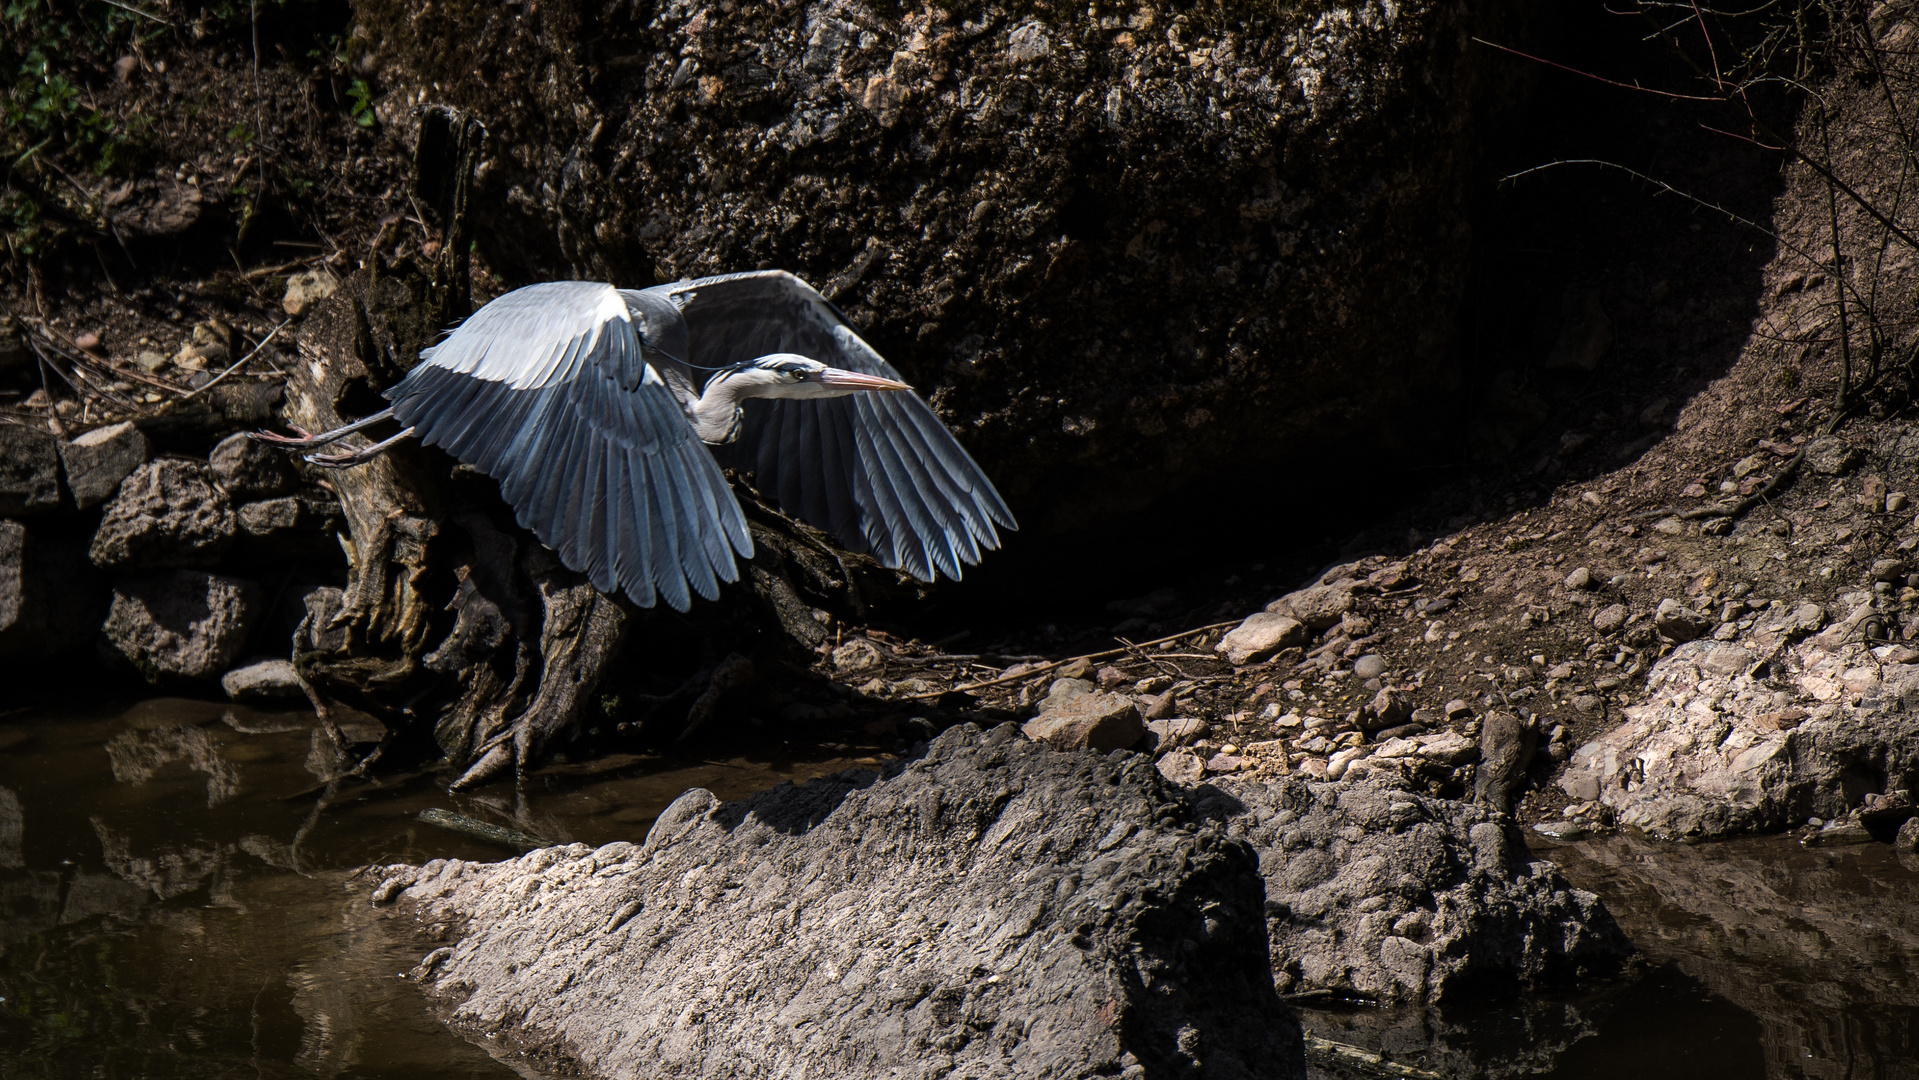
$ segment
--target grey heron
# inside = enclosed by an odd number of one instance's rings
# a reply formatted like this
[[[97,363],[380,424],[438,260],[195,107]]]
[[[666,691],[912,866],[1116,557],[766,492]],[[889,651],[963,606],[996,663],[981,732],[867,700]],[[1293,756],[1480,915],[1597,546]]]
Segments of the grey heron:
[[[497,479],[519,522],[604,593],[622,590],[643,608],[661,599],[681,612],[739,577],[735,557],[751,558],[753,542],[722,467],[753,473],[754,486],[776,506],[889,567],[930,582],[940,573],[956,578],[1018,525],[994,486],[929,407],[830,302],[790,272],[760,270],[629,291],[593,281],[528,285],[492,300],[421,356],[422,362],[386,393],[391,408],[326,433],[255,437],[297,449],[314,449],[388,418],[404,426],[400,433],[357,452],[307,458],[329,468],[358,465],[411,436]]]

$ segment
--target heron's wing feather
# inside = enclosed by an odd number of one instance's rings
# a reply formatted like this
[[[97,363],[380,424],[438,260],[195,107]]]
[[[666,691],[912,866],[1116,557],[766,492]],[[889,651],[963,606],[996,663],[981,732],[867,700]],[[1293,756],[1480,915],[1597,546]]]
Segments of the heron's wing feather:
[[[603,592],[622,590],[643,607],[662,599],[684,611],[695,594],[714,599],[720,582],[738,580],[734,552],[750,557],[752,546],[743,516],[721,472],[658,372],[646,365],[624,302],[610,286],[567,282],[527,287],[491,302],[423,356],[424,361],[390,392],[396,417],[423,440],[496,478],[517,519]]]
[[[1018,527],[1000,494],[923,399],[911,392],[883,392],[814,400],[756,399],[745,402],[741,434],[733,444],[712,448],[723,464],[754,471],[756,487],[781,508],[830,533],[851,549],[871,552],[884,564],[929,581],[939,572],[957,578],[963,565],[976,564],[982,550],[998,547],[998,529]],[[899,380],[901,375],[867,344],[834,306],[800,279],[781,270],[711,277],[659,287],[678,304],[686,320],[694,366],[722,367],[778,352],[797,353],[836,367]]]

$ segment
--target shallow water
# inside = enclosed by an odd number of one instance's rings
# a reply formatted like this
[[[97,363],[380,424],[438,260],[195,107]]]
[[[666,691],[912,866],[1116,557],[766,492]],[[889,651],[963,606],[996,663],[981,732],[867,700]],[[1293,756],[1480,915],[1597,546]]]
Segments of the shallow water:
[[[345,887],[354,868],[373,863],[452,857],[493,860],[518,853],[417,821],[420,810],[441,807],[560,842],[638,841],[664,806],[690,787],[705,787],[726,798],[855,766],[855,760],[822,756],[800,761],[674,759],[631,755],[546,770],[534,777],[522,802],[505,783],[464,798],[446,795],[444,773],[343,787],[321,808],[330,760],[307,712],[275,713],[197,701],[160,698],[120,710],[75,714],[38,710],[0,717],[0,1002],[0,1077],[405,1077],[416,1080],[515,1076],[516,1072],[441,1026],[399,974],[418,962],[375,930],[361,890],[352,903]]]
[[[446,1032],[402,978],[418,957],[377,930],[363,897],[345,889],[354,868],[376,862],[504,858],[513,852],[417,821],[418,811],[439,806],[558,841],[639,840],[659,811],[690,786],[706,787],[726,798],[868,762],[852,758],[691,760],[631,755],[542,771],[519,799],[506,784],[466,797],[447,796],[439,773],[341,787],[326,804],[315,778],[333,767],[309,716],[163,698],[96,712],[19,711],[0,719],[0,1077],[405,1077],[415,1080],[516,1076],[510,1060]],[[1919,861],[1902,862],[1884,845],[1813,851],[1780,837],[1685,848],[1617,838],[1537,850],[1606,901],[1650,962],[1644,978],[1562,996],[1486,1002],[1449,1012],[1306,1006],[1300,1012],[1308,1030],[1450,1076],[1642,1077],[1693,1080],[1793,1077],[1919,1079]]]

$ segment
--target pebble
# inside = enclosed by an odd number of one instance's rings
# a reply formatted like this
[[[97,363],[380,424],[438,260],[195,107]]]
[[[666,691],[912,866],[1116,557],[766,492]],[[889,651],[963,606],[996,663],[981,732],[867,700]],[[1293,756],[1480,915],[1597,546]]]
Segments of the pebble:
[[[1585,567],[1580,567],[1575,569],[1565,578],[1564,583],[1567,588],[1577,590],[1586,590],[1593,587],[1594,578],[1589,568]]]
[[[1200,783],[1204,778],[1206,766],[1197,755],[1186,752],[1176,752],[1161,757],[1156,764],[1158,771],[1168,780],[1174,783],[1190,786]]]
[[[1608,634],[1618,631],[1626,623],[1629,613],[1624,604],[1614,604],[1602,609],[1593,616],[1592,623],[1596,630]]]
[[[90,351],[98,349],[101,344],[102,339],[100,334],[96,332],[89,332],[80,335],[74,339],[74,345],[81,350]]]
[[[1902,512],[1907,509],[1910,504],[1907,494],[1902,492],[1892,492],[1887,495],[1886,502],[1886,511],[1895,513]]]
[[[1385,673],[1387,666],[1385,660],[1377,654],[1367,654],[1359,657],[1354,663],[1353,670],[1355,675],[1362,679],[1377,679]]]

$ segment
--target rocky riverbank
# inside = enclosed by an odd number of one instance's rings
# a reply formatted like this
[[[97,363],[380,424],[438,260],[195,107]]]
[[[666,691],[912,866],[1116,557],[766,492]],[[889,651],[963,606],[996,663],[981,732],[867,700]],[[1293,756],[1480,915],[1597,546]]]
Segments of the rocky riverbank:
[[[1004,725],[986,733],[966,725],[940,735],[917,758],[878,772],[844,774],[726,804],[693,790],[659,818],[643,845],[553,848],[500,864],[445,862],[369,870],[374,904],[392,904],[421,937],[418,979],[461,1029],[520,1045],[545,1064],[616,1076],[643,1065],[671,1076],[805,1068],[873,1075],[900,1069],[963,1070],[978,1076],[1150,1075],[1176,1068],[1223,1076],[1303,1076],[1298,1026],[1275,994],[1319,989],[1388,1000],[1437,1001],[1464,984],[1513,990],[1614,974],[1632,949],[1595,897],[1569,888],[1550,865],[1532,860],[1506,827],[1455,806],[1384,787],[1299,782],[1190,791],[1168,784],[1142,755],[1055,752]]]

